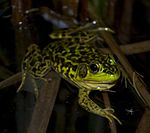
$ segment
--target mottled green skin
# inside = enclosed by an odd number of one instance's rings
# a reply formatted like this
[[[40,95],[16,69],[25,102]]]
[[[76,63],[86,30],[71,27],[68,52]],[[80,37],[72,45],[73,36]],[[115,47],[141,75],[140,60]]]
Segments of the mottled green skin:
[[[74,34],[69,34],[62,38],[58,37],[58,40],[54,41],[50,43],[41,51],[36,44],[31,45],[28,49],[28,51],[24,58],[23,65],[23,72],[25,76],[28,73],[35,77],[43,78],[50,69],[51,68],[59,74],[60,76],[79,88],[79,103],[82,107],[88,111],[93,113],[107,118],[112,122],[112,118],[116,119],[120,123],[121,123],[109,110],[113,109],[103,109],[101,108],[89,98],[89,93],[93,90],[107,90],[115,85],[115,81],[117,81],[120,75],[120,71],[118,70],[117,65],[112,55],[105,54],[93,47],[93,39],[95,38],[95,34],[89,35],[88,37],[88,32],[83,31],[79,31]],[[24,75],[23,79],[25,79]]]
[[[110,55],[105,54],[95,49],[90,42],[88,43],[79,43],[78,39],[75,40],[70,42],[65,40],[63,43],[63,40],[57,41],[58,45],[54,43],[50,43],[43,51],[44,55],[46,53],[48,54],[44,57],[51,60],[50,65],[53,69],[64,77],[70,80],[78,85],[80,84],[79,81],[83,82],[85,78],[85,80],[90,80],[96,82],[104,82],[106,81],[111,83],[111,82],[115,81],[119,78],[119,74],[120,74],[117,68],[117,65],[112,56]],[[90,68],[90,64],[96,64],[99,68],[99,72],[95,73],[91,72]]]

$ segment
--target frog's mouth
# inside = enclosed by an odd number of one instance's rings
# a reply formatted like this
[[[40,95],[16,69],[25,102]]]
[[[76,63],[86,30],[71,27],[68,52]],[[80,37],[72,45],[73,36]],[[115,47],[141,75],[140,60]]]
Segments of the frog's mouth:
[[[89,89],[96,90],[100,90],[100,91],[109,89],[115,85],[116,83],[116,81],[90,81],[92,80],[88,81],[90,80],[84,80],[86,81],[78,82],[78,84],[81,88],[82,87]]]

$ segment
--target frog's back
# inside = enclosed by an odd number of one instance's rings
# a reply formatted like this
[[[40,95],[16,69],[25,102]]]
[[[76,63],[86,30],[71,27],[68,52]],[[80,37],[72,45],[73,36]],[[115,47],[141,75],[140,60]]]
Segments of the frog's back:
[[[79,42],[81,41],[78,39],[71,40],[67,39],[66,39],[51,43],[43,50],[43,54],[45,55],[45,58],[49,58],[51,60],[51,64],[54,70],[60,73],[63,73],[63,75],[65,74],[64,71],[66,71],[66,76],[68,71],[72,70],[75,72],[76,72],[77,66],[80,64],[85,63],[83,64],[88,64],[93,61],[98,60],[96,61],[100,61],[101,58],[103,58],[103,53],[102,53],[93,47],[92,48],[92,43],[88,42],[90,43]]]

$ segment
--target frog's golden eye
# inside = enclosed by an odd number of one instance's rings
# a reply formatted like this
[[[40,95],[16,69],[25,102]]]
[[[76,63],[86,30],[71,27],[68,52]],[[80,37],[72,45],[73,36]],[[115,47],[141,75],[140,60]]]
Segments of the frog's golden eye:
[[[91,63],[89,66],[91,72],[95,74],[98,72],[99,72],[100,69],[98,65],[94,63]]]

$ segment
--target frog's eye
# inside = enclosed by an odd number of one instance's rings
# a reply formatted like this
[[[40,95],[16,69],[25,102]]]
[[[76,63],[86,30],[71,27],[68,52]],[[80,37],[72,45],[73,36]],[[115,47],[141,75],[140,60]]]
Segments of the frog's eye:
[[[97,64],[93,63],[92,64],[91,63],[89,67],[91,72],[95,74],[95,73],[99,72],[99,66]]]

